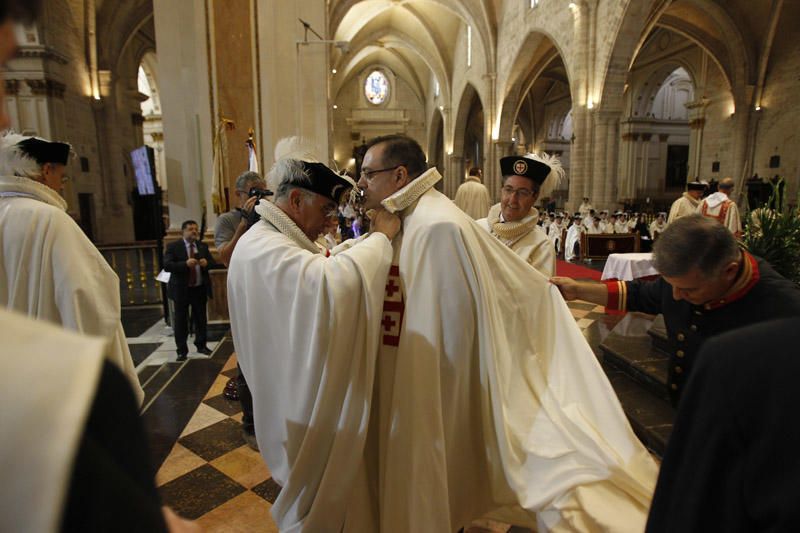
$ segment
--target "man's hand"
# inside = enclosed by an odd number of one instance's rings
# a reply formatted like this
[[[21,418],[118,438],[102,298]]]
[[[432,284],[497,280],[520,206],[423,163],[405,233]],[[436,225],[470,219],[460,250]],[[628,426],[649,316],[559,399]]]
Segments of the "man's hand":
[[[371,230],[374,232],[379,232],[384,234],[388,237],[390,241],[397,235],[401,227],[401,222],[398,216],[387,211],[381,208],[374,211],[374,213],[371,217]]]
[[[198,265],[198,260],[195,258],[189,258],[186,262],[187,267],[189,268],[193,268]]]
[[[199,265],[204,268],[209,264],[205,258],[201,258],[199,261]]]
[[[244,215],[243,219],[246,223],[246,219],[251,213],[257,203],[259,199],[256,195],[248,198],[244,204],[241,209],[242,209]]]
[[[578,299],[579,282],[567,277],[553,277],[549,279],[551,283],[557,286],[564,299],[568,301]]]

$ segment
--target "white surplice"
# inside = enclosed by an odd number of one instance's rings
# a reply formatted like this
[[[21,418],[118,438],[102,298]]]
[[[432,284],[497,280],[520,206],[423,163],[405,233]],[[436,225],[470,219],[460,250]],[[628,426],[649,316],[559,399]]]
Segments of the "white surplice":
[[[481,182],[479,178],[472,176],[468,176],[463,184],[459,186],[454,199],[455,204],[472,218],[478,220],[486,217],[490,208],[491,200],[487,188]]]
[[[730,200],[728,196],[722,192],[717,192],[710,195],[699,203],[696,212],[710,218],[717,220],[726,227],[738,238],[742,233],[742,227],[738,207],[734,201]]]
[[[695,213],[701,201],[696,199],[687,192],[684,192],[680,198],[673,202],[668,216],[667,223],[670,224],[678,219]]]
[[[571,261],[575,256],[575,245],[580,243],[583,227],[580,223],[576,224],[573,223],[568,229],[565,241],[564,255],[566,261]]]
[[[4,432],[0,444],[0,468],[6,481],[0,488],[0,531],[29,532],[59,531],[64,507],[68,499],[68,490],[72,478],[75,459],[99,381],[105,347],[104,339],[76,334],[57,326],[0,308],[0,374],[2,378],[0,389],[0,426]]]
[[[555,247],[541,228],[537,224],[539,215],[536,209],[532,208],[528,215],[518,222],[504,222],[501,217],[501,208],[499,202],[490,209],[488,217],[476,221],[479,225],[496,237],[530,265],[549,278],[555,275],[556,261]]]
[[[108,359],[117,364],[127,376],[139,402],[143,400],[143,392],[136,373],[121,323],[121,306],[118,277],[100,253],[66,211],[66,203],[55,191],[31,179],[14,176],[1,176],[0,181],[0,251],[0,304],[34,318],[46,320],[72,330],[106,339],[108,346],[105,351]]]
[[[643,531],[657,472],[655,463],[633,432],[609,382],[557,289],[543,276],[459,210],[451,201],[432,187],[441,177],[433,168],[382,203],[389,210],[399,213],[403,221],[402,233],[394,241],[395,254],[386,293],[373,418],[366,462],[378,460],[377,485],[379,522],[364,531],[399,532],[419,531],[452,532],[475,518],[486,515],[529,526],[538,525],[539,531]]]
[[[363,454],[371,405],[385,285],[393,251],[385,234],[373,234],[359,239],[357,246],[339,245],[331,257],[325,257],[284,212],[270,202],[261,202],[256,209],[262,217],[238,242],[228,271],[228,297],[234,343],[240,365],[252,392],[256,433],[259,447],[273,477],[283,488],[271,512],[281,532],[341,532],[348,506],[366,515],[349,518],[356,523],[370,522],[370,507],[363,473]]]

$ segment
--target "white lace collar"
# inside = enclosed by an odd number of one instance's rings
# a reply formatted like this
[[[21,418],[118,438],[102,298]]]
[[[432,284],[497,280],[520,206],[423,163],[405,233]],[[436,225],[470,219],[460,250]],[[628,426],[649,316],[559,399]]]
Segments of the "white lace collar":
[[[404,187],[385,199],[381,202],[385,209],[392,213],[403,211],[415,203],[420,197],[434,186],[442,177],[435,167],[429,169]]]
[[[54,206],[64,211],[67,209],[67,203],[58,193],[47,186],[29,178],[17,176],[0,176],[0,196],[4,193],[12,193],[7,196],[24,195]]]
[[[313,253],[320,254],[320,248],[309,239],[289,216],[272,202],[264,200],[259,202],[255,209],[257,213],[270,223],[283,234],[290,238],[303,248]]]

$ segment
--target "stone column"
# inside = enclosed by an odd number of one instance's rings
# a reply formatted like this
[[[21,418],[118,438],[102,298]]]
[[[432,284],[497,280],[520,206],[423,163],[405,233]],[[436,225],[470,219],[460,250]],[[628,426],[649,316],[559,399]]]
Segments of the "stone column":
[[[572,115],[575,137],[570,150],[570,158],[569,195],[566,209],[572,210],[580,205],[584,192],[591,143],[590,138],[590,114],[585,107],[574,106]]]
[[[691,181],[696,177],[701,177],[701,170],[700,166],[701,162],[703,133],[705,122],[705,109],[709,102],[705,98],[686,104],[686,106],[689,111],[690,145],[688,179]]]
[[[445,185],[444,190],[446,195],[450,198],[454,198],[459,185],[461,184],[465,172],[463,155],[457,154],[449,154],[448,159],[447,172],[445,178]]]
[[[648,181],[650,145],[652,137],[652,133],[643,133],[641,136],[641,159],[636,186],[632,192],[631,199],[636,199],[640,191],[646,190]]]
[[[606,178],[603,183],[602,196],[593,201],[602,203],[599,205],[607,205],[616,201],[619,179],[620,138],[619,127],[619,113],[609,118],[609,122],[607,126],[606,149]]]
[[[588,185],[591,186],[591,191],[584,196],[589,196],[592,202],[598,202],[602,201],[603,191],[605,184],[609,178],[606,153],[610,148],[607,142],[609,125],[609,117],[605,114],[598,114],[594,129],[594,151],[589,182]]]

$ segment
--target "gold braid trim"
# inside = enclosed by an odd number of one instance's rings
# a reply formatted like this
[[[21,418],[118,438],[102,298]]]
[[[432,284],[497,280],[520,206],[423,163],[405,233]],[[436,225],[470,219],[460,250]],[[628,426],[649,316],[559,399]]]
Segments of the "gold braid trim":
[[[494,234],[501,239],[505,241],[513,241],[522,237],[534,229],[537,224],[539,215],[537,208],[531,208],[527,216],[518,222],[501,222],[500,217],[501,205],[498,203],[490,209],[487,219],[488,224]]]
[[[321,250],[300,229],[293,220],[278,207],[271,202],[266,200],[258,202],[255,211],[282,233],[290,238],[303,248],[315,254],[320,254]]]

